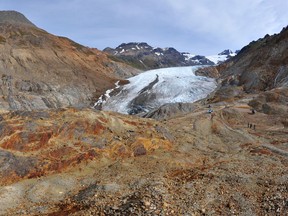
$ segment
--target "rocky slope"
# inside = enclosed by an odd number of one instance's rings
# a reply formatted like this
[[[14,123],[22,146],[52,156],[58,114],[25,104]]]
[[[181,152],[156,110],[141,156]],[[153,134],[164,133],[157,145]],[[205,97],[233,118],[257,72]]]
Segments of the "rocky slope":
[[[173,48],[167,48],[163,49],[158,47],[154,48],[147,44],[148,43],[124,43],[115,48],[107,48],[102,51],[109,53],[111,56],[110,58],[124,62],[133,66],[137,68],[147,70],[160,68],[175,67],[183,66],[206,65],[214,65],[226,60],[237,54],[229,50],[225,50],[217,55],[209,56],[193,55],[189,53],[180,52]]]
[[[252,42],[241,50],[236,57],[216,67],[217,72],[222,81],[221,88],[216,93],[212,101],[231,100],[237,95],[241,96],[247,93],[250,94],[257,93],[264,91],[270,91],[274,89],[278,89],[277,92],[281,91],[284,92],[276,95],[274,91],[270,93],[278,97],[281,95],[287,95],[288,77],[288,56],[287,52],[288,46],[288,29],[286,26],[280,33],[271,36],[267,35],[263,38]],[[287,100],[279,100],[283,105],[287,105],[288,101]],[[215,73],[215,68],[210,70]]]
[[[271,36],[267,35],[257,41],[252,42],[241,50],[237,56],[229,61],[226,66],[221,72],[222,76],[232,78],[229,76],[234,76],[233,80],[243,86],[245,92],[257,92],[266,90],[270,90],[274,88],[283,86],[287,86],[288,82],[288,70],[287,66],[288,62],[288,55],[287,51],[288,45],[288,28],[284,28],[280,33]]]
[[[213,105],[215,116],[207,115],[207,108],[200,104],[195,104],[193,113],[168,118],[163,122],[86,109],[71,109],[1,113],[0,165],[0,215],[144,215],[230,215],[234,214],[257,215],[284,215],[288,210],[288,167],[287,128],[283,127],[278,117],[259,113],[252,115],[245,101],[239,101],[227,106]],[[247,122],[257,125],[255,129],[247,127]]]
[[[88,106],[107,89],[113,87],[117,79],[128,77],[138,72],[137,70],[122,63],[112,61],[107,55],[98,50],[85,47],[66,38],[54,36],[38,28],[25,18],[22,14],[12,11],[1,11],[0,17],[0,108],[16,110],[21,109],[29,110],[33,109],[54,108],[68,106]]]

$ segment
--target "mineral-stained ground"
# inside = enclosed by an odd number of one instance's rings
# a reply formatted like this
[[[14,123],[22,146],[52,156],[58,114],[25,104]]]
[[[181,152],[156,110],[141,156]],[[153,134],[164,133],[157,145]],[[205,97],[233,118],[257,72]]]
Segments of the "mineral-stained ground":
[[[287,120],[277,116],[258,113],[252,114],[246,100],[239,100],[227,104],[221,103],[213,105],[214,115],[207,113],[207,105],[195,104],[194,111],[184,115],[173,116],[159,121],[87,109],[67,108],[63,109],[35,111],[2,111],[0,117],[0,215],[206,215],[288,215],[288,138]]]

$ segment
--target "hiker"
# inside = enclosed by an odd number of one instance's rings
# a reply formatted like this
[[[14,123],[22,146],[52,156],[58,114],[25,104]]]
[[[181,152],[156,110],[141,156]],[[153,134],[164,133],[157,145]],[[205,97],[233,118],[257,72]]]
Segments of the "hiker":
[[[254,131],[256,129],[256,125],[254,123],[253,128]]]
[[[215,113],[211,113],[211,118],[209,119],[213,120],[213,118],[214,118],[216,114]]]

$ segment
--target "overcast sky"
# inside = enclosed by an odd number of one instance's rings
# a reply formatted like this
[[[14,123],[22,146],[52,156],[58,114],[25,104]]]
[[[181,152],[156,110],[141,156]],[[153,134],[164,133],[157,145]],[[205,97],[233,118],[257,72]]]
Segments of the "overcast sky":
[[[15,10],[21,12],[31,21],[39,27],[53,34],[67,37],[83,45],[100,49],[107,47],[114,48],[122,43],[133,42],[146,42],[152,46],[163,47],[173,47],[182,52],[186,51],[195,54],[216,54],[228,48],[233,50],[240,49],[252,41],[269,34],[279,33],[288,23],[288,0],[0,0],[0,10]]]

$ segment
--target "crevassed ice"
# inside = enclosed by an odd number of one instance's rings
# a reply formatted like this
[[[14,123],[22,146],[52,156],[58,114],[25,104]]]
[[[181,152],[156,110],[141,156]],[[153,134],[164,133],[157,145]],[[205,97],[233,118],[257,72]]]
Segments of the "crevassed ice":
[[[129,79],[130,83],[124,86],[122,90],[117,95],[110,97],[107,101],[103,103],[102,108],[104,110],[114,111],[128,114],[132,100],[138,96],[140,91],[147,87],[151,82],[155,81],[158,74],[158,82],[150,89],[146,91],[145,95],[153,94],[153,97],[144,97],[145,101],[139,104],[149,110],[156,108],[166,103],[187,102],[193,102],[206,97],[210,93],[216,88],[216,83],[215,79],[195,75],[196,68],[197,69],[204,66],[191,66],[187,67],[182,67],[166,68],[147,71]]]

